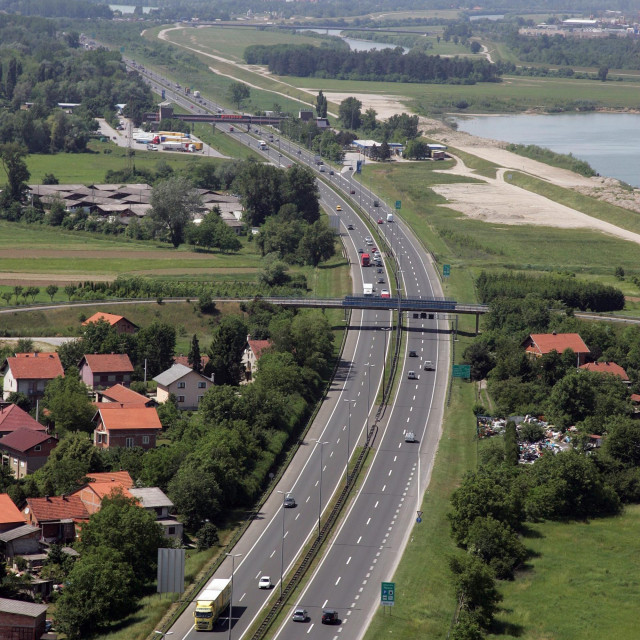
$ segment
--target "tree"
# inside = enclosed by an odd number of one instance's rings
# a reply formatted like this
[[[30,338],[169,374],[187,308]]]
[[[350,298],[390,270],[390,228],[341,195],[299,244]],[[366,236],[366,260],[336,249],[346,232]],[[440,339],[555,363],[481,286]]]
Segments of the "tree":
[[[167,232],[170,240],[174,247],[178,247],[184,240],[185,229],[195,213],[202,205],[201,198],[188,179],[183,177],[170,177],[154,186],[150,198],[151,209],[150,214],[151,218],[156,224],[158,228]]]
[[[111,621],[120,620],[136,608],[137,598],[140,594],[134,568],[124,560],[122,554],[110,547],[93,549],[91,553],[83,554],[75,563],[69,575],[66,587],[56,605],[56,620],[58,628],[71,640],[75,640],[88,637],[100,627]]]
[[[13,293],[9,291],[4,291],[1,296],[6,302],[9,306],[12,296],[13,298]]]
[[[476,557],[472,555],[450,558],[449,565],[453,575],[455,591],[460,610],[467,611],[474,620],[485,629],[489,627],[497,610],[498,603],[502,600],[502,595],[497,590],[492,570]]]
[[[219,544],[219,536],[217,527],[212,522],[207,522],[196,532],[197,542],[197,547],[199,551],[207,549]]]
[[[7,403],[14,404],[23,410],[27,412],[31,411],[31,402],[28,396],[21,392],[11,392],[7,397]]]
[[[75,293],[76,289],[77,288],[73,285],[65,285],[64,290],[67,296],[68,296],[68,300],[71,301],[72,298]]]
[[[519,460],[519,450],[518,446],[516,424],[511,420],[506,423],[504,438],[504,451],[506,464],[511,465],[517,465]]]
[[[176,335],[175,329],[172,325],[155,321],[150,325],[141,329],[136,335],[137,349],[137,356],[136,360],[139,367],[143,367],[146,359],[146,364],[147,378],[154,377],[172,366],[175,351]]]
[[[169,495],[185,522],[185,526],[192,530],[201,527],[206,520],[214,521],[219,517],[221,510],[220,503],[222,499],[222,492],[215,477],[211,472],[196,468],[187,462],[182,465],[169,484]]]
[[[465,350],[463,353],[464,362],[469,363],[471,368],[471,380],[480,380],[485,379],[495,364],[495,360],[486,342],[480,339],[475,339]]]
[[[385,139],[380,146],[378,156],[379,160],[383,162],[389,160],[391,156],[391,153],[389,145]]]
[[[430,152],[426,142],[419,140],[410,140],[407,145],[403,153],[403,157],[407,159],[411,159],[420,160],[429,157]]]
[[[629,418],[618,417],[611,420],[607,429],[608,433],[607,437],[604,439],[603,452],[622,463],[623,465],[633,467],[640,467],[640,425],[636,420]]]
[[[42,183],[44,185],[55,185],[59,184],[59,181],[57,177],[52,173],[47,173],[43,176]]]
[[[202,370],[202,363],[200,351],[199,342],[196,334],[194,334],[192,338],[190,350],[188,354],[188,363],[191,368],[199,374]]]
[[[333,353],[333,334],[329,323],[326,317],[322,312],[314,310],[297,314],[291,322],[291,330],[292,350],[298,363],[302,366],[310,368],[321,374],[327,373]]]
[[[470,49],[471,53],[476,54],[478,54],[481,50],[481,44],[477,41],[473,40],[470,44]]]
[[[505,524],[490,517],[483,517],[475,520],[469,531],[467,548],[470,553],[478,557],[492,568],[498,579],[512,579],[514,570],[526,560],[527,551],[518,536]]]
[[[234,82],[229,86],[228,93],[230,99],[236,106],[238,110],[241,108],[242,103],[250,97],[250,91],[249,87],[245,84],[241,82]]]
[[[208,352],[210,359],[205,368],[205,372],[208,376],[213,372],[215,384],[220,385],[226,384],[237,385],[240,379],[240,365],[247,338],[247,326],[239,316],[225,316],[213,332],[213,339]]]
[[[79,378],[77,367],[72,367],[67,370],[65,377],[59,376],[47,384],[43,399],[43,405],[48,409],[50,418],[57,430],[63,433],[67,431],[84,431],[88,433],[93,431],[92,419],[96,411],[89,398],[87,386]]]
[[[19,285],[17,285],[13,287],[13,294],[15,298],[16,305],[18,305],[18,299],[20,295],[21,295],[23,291],[23,287]]]
[[[606,66],[601,66],[598,70],[597,74],[598,78],[601,82],[606,82],[609,71],[609,68]]]
[[[15,142],[7,142],[0,145],[0,162],[7,176],[7,180],[6,193],[3,193],[3,199],[7,204],[13,202],[21,202],[28,187],[27,185],[30,175],[25,159],[28,153],[26,148]]]
[[[320,90],[316,100],[316,111],[317,117],[322,118],[327,118],[327,107],[328,109],[327,98],[323,94],[322,90]]]
[[[58,291],[58,286],[51,284],[46,287],[46,292],[49,296],[52,303],[54,297]]]
[[[311,224],[320,219],[319,190],[314,174],[310,168],[301,166],[296,164],[285,173],[280,190],[282,203],[289,203],[294,205],[298,212],[299,218]]]
[[[368,108],[362,116],[361,121],[361,127],[363,131],[371,133],[374,132],[378,124],[376,120],[377,112],[372,108]]]
[[[298,254],[300,258],[304,263],[317,267],[321,261],[327,260],[335,254],[335,233],[324,220],[318,220],[306,229],[298,247]]]
[[[161,526],[156,522],[156,514],[141,507],[136,498],[126,496],[120,492],[113,491],[107,497],[103,498],[100,510],[92,515],[87,523],[83,525],[80,546],[81,552],[95,553],[97,549],[110,548],[122,555],[122,560],[132,567],[139,585],[143,585],[155,577],[158,548],[165,546],[166,542]]]
[[[348,97],[339,104],[339,118],[345,128],[353,129],[359,129],[361,125],[361,113],[362,103],[354,97]]]
[[[33,304],[35,301],[35,299],[40,292],[40,288],[35,286],[31,286],[27,288],[26,292],[27,296],[31,297]]]

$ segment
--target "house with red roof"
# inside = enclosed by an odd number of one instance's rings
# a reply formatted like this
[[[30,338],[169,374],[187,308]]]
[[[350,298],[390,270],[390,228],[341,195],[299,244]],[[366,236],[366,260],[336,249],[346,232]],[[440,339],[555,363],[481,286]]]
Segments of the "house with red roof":
[[[604,374],[614,375],[620,378],[626,384],[630,384],[629,378],[625,370],[618,364],[611,362],[592,362],[580,366],[580,369]]]
[[[0,438],[20,428],[27,428],[37,431],[46,432],[46,427],[38,422],[27,413],[15,404],[0,402]]]
[[[132,497],[128,489],[134,485],[125,486],[128,483],[122,483],[114,480],[109,482],[89,482],[71,494],[79,496],[82,502],[89,513],[91,515],[100,510],[103,499],[114,494],[122,493],[125,497]]]
[[[83,322],[82,325],[86,326],[92,323],[97,323],[101,321],[107,322],[110,326],[115,327],[118,333],[134,334],[139,328],[137,325],[127,319],[123,316],[102,312],[98,312]]]
[[[185,356],[181,354],[173,358],[175,364],[180,364],[188,367],[193,368],[188,361],[189,360],[188,356]],[[204,368],[210,359],[208,355],[201,355],[200,362],[201,366],[201,370],[204,370]]]
[[[98,403],[109,403],[116,402],[116,403],[132,405],[154,406],[155,400],[138,393],[123,385],[118,384],[102,391],[97,391],[97,399]]]
[[[96,425],[94,432],[94,446],[101,448],[126,447],[126,448],[141,447],[145,449],[156,448],[156,439],[162,428],[156,409],[139,405],[131,405],[116,403],[99,403],[93,421]]]
[[[81,380],[91,389],[103,389],[118,384],[128,387],[131,383],[131,379],[134,369],[127,354],[86,354],[81,360],[78,366]]]
[[[60,496],[47,496],[43,498],[26,498],[27,503],[22,512],[25,516],[28,524],[39,527],[41,531],[41,539],[46,542],[61,542],[65,543],[74,541],[76,537],[76,532],[83,524],[89,520],[89,513],[84,504],[77,495],[64,495]]]
[[[58,439],[44,432],[29,428],[19,428],[0,439],[0,450],[2,466],[9,468],[18,480],[44,466],[51,452],[58,445]]]
[[[4,375],[3,396],[5,401],[11,393],[16,392],[23,393],[33,402],[42,397],[47,383],[59,376],[65,376],[58,353],[36,353],[21,353],[6,359],[0,368],[0,374]]]
[[[256,340],[251,338],[251,335],[248,335],[241,362],[245,370],[245,377],[246,381],[250,381],[257,370],[259,359],[265,351],[272,347],[272,342],[269,340]]]
[[[559,334],[555,332],[550,334],[532,334],[525,339],[523,345],[528,353],[535,357],[540,357],[553,351],[561,354],[569,348],[577,355],[577,367],[585,363],[591,352],[578,333],[563,333]]]
[[[14,529],[25,525],[26,521],[25,517],[16,506],[8,494],[4,493],[0,495],[0,533]]]

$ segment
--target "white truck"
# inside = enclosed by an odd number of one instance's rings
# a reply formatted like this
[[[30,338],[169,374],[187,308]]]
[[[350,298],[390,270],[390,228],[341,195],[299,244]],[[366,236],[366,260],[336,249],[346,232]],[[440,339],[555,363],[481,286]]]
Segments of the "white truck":
[[[372,296],[373,294],[373,284],[369,283],[364,283],[363,286],[363,295],[366,296]]]
[[[197,631],[212,631],[215,623],[220,614],[230,604],[231,590],[231,579],[213,579],[199,595],[196,602],[196,607],[194,611],[194,626]]]
[[[258,142],[258,146],[260,150],[266,150],[268,147],[266,142],[262,140],[259,140]]]
[[[194,91],[193,92],[193,96],[196,98],[200,98],[201,96],[200,91],[196,90]]]
[[[394,215],[392,213],[388,213],[387,216],[387,222],[394,222]]]

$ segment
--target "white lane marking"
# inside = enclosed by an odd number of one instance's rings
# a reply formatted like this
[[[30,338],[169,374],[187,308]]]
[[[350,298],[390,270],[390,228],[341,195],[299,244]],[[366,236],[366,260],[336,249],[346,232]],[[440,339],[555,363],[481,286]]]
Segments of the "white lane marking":
[[[255,577],[254,580],[257,580],[261,574],[261,570]]]
[[[368,526],[369,522],[370,524],[371,518],[372,517],[369,517],[367,521],[365,526]]]
[[[351,555],[346,562],[346,565],[350,565],[349,564],[352,558]]]
[[[300,516],[300,513],[298,513],[295,518],[296,521]]]
[[[362,536],[360,536],[357,541],[356,544],[359,544],[362,538]]]
[[[328,598],[327,600],[325,600],[322,606],[322,608],[325,608],[328,602]]]
[[[310,496],[308,496],[305,502],[307,503],[310,499]]]
[[[379,503],[379,501],[376,501],[375,506],[374,504],[374,508],[378,508],[377,507]]]
[[[341,579],[341,577],[338,577],[337,582],[336,580],[335,585],[336,587],[339,583]]]
[[[382,492],[384,492],[386,488],[386,484],[385,484],[382,489]]]
[[[269,557],[271,558],[275,554],[275,550],[273,551],[272,552]]]
[[[394,456],[394,460],[392,461],[396,462],[397,460],[397,456],[398,455]]]
[[[239,602],[241,602],[243,600],[246,595],[246,592],[240,597]]]
[[[315,486],[317,487],[319,483],[319,479],[317,482],[316,480]]]
[[[314,625],[314,623],[312,623],[307,631],[307,633],[308,635],[311,631]]]
[[[287,537],[288,533],[288,531],[286,531],[283,537],[283,539]]]
[[[392,474],[392,469],[390,469],[389,472],[388,476],[390,477]]]

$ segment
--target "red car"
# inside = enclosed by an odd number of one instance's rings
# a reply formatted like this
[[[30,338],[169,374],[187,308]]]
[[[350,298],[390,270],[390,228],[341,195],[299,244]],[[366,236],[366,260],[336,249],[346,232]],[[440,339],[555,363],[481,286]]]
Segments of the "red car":
[[[377,224],[381,225],[382,223],[383,225],[383,221],[380,217],[377,221]]]

